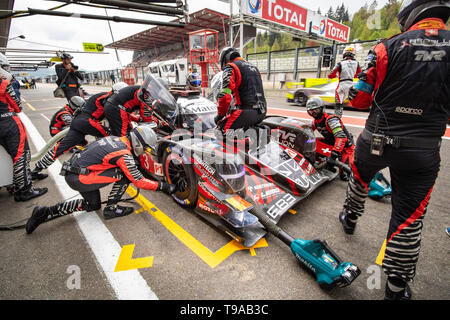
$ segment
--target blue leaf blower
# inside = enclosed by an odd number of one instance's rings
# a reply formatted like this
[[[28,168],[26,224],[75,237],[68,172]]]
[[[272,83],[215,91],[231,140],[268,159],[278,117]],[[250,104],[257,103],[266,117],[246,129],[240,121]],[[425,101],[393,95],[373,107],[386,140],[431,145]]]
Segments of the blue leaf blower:
[[[339,257],[329,246],[326,241],[318,239],[312,240],[295,239],[278,226],[265,214],[254,208],[252,212],[264,226],[267,230],[290,247],[292,252],[298,261],[314,273],[317,281],[320,286],[327,289],[334,286],[343,287],[350,285],[361,273],[360,269],[352,263],[348,262],[343,262]]]
[[[380,171],[375,176],[371,181],[369,185],[369,188],[368,195],[371,199],[375,200],[379,200],[385,197],[391,196],[392,194],[392,188],[390,183],[389,182]]]

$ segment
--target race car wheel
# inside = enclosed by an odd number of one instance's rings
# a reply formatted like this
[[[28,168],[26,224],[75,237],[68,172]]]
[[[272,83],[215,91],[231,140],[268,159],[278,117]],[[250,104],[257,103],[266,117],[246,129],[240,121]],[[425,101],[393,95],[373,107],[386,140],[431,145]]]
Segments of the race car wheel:
[[[178,191],[171,196],[181,205],[187,207],[194,207],[196,204],[198,194],[197,181],[194,171],[191,164],[186,164],[178,153],[173,151],[166,151],[163,157],[163,168],[165,176],[168,182],[176,185]]]
[[[298,104],[300,106],[306,106],[306,101],[307,103],[308,97],[303,93],[299,93],[295,96],[295,100],[294,102]]]

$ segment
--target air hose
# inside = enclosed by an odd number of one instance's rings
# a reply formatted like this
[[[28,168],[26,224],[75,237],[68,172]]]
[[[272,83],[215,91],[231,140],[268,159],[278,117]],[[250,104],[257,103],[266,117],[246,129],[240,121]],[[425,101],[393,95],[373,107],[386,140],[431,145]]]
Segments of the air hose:
[[[9,231],[21,229],[25,228],[26,224],[26,221],[30,218],[26,218],[7,225],[0,225],[0,231]],[[136,195],[132,197],[124,199],[119,200],[117,203],[124,202],[130,202],[137,198],[138,197],[140,193],[140,189],[137,189]],[[76,196],[71,197],[63,201],[67,201],[71,199]],[[108,201],[104,201],[100,203],[102,204],[106,204],[107,202]],[[50,219],[46,221],[49,221],[53,219]]]

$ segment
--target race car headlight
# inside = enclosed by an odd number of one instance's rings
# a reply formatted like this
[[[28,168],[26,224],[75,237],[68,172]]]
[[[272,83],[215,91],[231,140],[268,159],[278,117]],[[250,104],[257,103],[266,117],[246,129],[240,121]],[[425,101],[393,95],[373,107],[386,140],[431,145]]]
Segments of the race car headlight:
[[[242,191],[245,187],[245,166],[242,164],[230,163],[221,164],[217,165],[217,170],[220,175],[231,189],[230,191],[236,193]]]

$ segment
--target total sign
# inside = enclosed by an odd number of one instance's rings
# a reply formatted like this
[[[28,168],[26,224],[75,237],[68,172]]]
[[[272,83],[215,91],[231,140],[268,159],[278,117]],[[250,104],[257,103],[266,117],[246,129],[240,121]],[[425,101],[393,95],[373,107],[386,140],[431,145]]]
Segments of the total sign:
[[[325,32],[325,36],[326,38],[342,42],[347,42],[349,41],[350,29],[349,27],[339,23],[330,19],[326,19]]]
[[[243,0],[242,5],[243,13],[257,16],[263,19],[277,23],[303,31],[305,31],[307,27],[307,16],[308,10],[301,7],[286,0]]]

